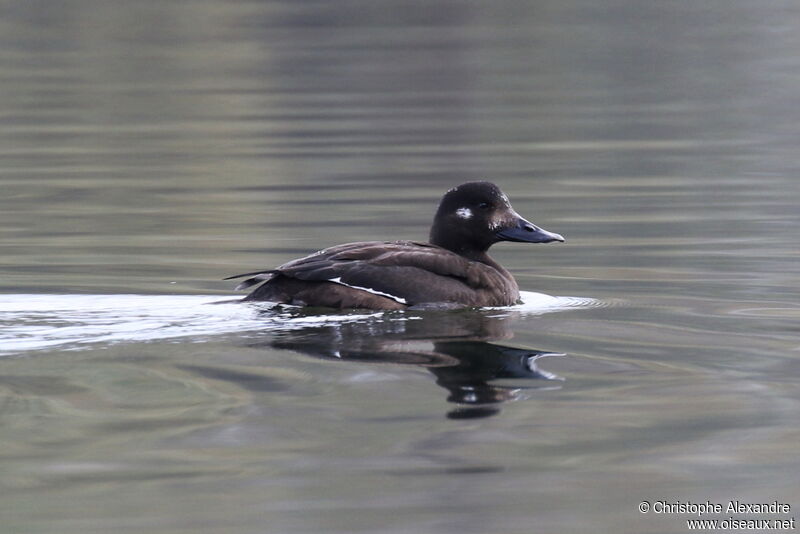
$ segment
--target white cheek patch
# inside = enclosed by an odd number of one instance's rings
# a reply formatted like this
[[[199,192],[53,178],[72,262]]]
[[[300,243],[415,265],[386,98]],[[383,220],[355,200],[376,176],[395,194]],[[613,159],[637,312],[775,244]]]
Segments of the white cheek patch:
[[[457,209],[455,213],[460,218],[467,220],[473,217],[473,213],[472,212],[469,208],[463,207],[458,209]]]

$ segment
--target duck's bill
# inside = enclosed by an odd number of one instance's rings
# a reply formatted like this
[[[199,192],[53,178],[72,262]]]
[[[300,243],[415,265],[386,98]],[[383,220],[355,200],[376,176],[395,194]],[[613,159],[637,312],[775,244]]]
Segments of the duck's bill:
[[[559,234],[548,231],[538,227],[523,218],[519,217],[516,225],[499,231],[495,234],[499,240],[506,241],[538,243],[565,242],[565,239]]]

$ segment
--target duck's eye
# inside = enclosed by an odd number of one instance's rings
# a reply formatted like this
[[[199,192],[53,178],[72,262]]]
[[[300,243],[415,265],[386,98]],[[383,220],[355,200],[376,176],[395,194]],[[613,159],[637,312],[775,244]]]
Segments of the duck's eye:
[[[490,208],[490,204],[486,202],[480,202],[477,207],[482,210],[487,210]]]

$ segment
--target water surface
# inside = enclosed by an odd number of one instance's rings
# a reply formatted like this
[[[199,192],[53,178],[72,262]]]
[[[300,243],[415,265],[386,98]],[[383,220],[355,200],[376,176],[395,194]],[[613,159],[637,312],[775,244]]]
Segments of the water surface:
[[[728,1],[694,3],[560,2],[132,2],[73,1],[8,3],[0,20],[0,226],[0,516],[8,532],[378,533],[683,532],[687,516],[639,513],[640,501],[783,502],[800,508],[797,460],[800,358],[799,169],[800,108],[799,11],[792,3]],[[516,275],[526,302],[510,309],[449,312],[323,312],[238,304],[228,275],[273,266],[337,242],[425,238],[438,198],[450,187],[475,178],[498,182],[521,215],[568,238],[566,245],[499,244],[492,255]]]

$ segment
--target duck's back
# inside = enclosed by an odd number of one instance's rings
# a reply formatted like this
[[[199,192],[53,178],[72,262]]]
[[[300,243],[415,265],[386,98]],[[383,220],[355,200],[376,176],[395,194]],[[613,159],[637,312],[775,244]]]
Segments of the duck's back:
[[[470,306],[501,306],[513,304],[519,299],[518,289],[513,277],[499,265],[470,260],[441,247],[426,243],[410,241],[389,242],[358,242],[335,246],[287,263],[275,269],[244,274],[231,278],[250,277],[239,285],[239,289],[261,284],[247,296],[245,300],[262,300],[300,305],[342,308],[401,309],[411,306],[434,304]]]

